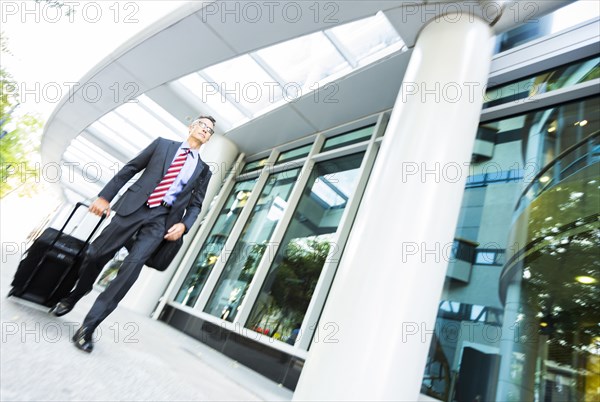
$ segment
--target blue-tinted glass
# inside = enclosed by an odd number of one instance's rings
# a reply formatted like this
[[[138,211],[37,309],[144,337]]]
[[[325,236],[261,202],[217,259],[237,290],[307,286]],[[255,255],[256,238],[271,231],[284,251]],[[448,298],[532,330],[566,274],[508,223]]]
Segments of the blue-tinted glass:
[[[253,179],[237,183],[230,194],[226,203],[222,210],[220,211],[219,216],[205,242],[198,254],[177,295],[174,301],[190,306],[194,305],[213,267],[218,260],[226,241],[250,195],[257,180]]]
[[[353,131],[335,136],[327,139],[324,144],[322,151],[326,151],[348,145],[368,140],[373,132],[374,126],[369,126]]]
[[[294,169],[271,175],[268,180],[251,215],[246,224],[239,239],[233,249],[204,311],[228,321],[233,321],[244,298],[263,255],[269,246],[269,240],[287,205],[288,198],[297,179],[300,169]]]
[[[348,200],[354,193],[359,176],[359,168],[364,154],[360,153],[318,163],[314,166],[309,181],[288,228],[251,312],[246,327],[287,343],[294,344],[297,332],[300,327],[329,252],[331,244]],[[329,177],[327,182],[333,198],[326,197],[330,201],[317,203],[317,189]]]

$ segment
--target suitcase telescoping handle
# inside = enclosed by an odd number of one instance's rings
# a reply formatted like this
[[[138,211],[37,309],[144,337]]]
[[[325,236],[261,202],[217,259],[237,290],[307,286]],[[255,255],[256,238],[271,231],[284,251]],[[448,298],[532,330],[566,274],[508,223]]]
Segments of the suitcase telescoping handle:
[[[88,208],[90,206],[82,202],[78,202],[73,209],[71,213],[60,230],[59,231],[34,269],[32,273],[20,291],[21,293],[26,290],[37,273],[45,261],[49,251],[51,250],[63,233],[66,227],[75,214],[75,213],[81,206]],[[68,269],[66,269],[60,278],[57,285],[44,301],[46,301],[53,297],[62,282],[72,267],[74,265],[94,234],[100,226],[107,215],[105,211],[81,248],[76,255]]]
[[[58,233],[56,237],[53,241],[50,247],[51,248],[56,242],[63,233],[66,227],[75,214],[78,209],[82,206],[88,208],[90,206],[82,202],[78,202],[75,206],[71,213]],[[106,211],[101,216],[98,222],[92,231],[89,235],[84,244],[87,245],[92,237],[100,226],[106,217]]]

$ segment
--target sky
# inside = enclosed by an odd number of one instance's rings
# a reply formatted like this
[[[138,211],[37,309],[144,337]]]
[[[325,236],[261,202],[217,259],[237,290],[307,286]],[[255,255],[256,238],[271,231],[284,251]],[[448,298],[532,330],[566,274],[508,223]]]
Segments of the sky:
[[[110,53],[136,34],[186,2],[153,0],[137,1],[82,1],[54,0],[38,2],[31,0],[8,1],[0,0],[0,27],[13,57],[3,57],[2,66],[7,69],[20,84],[22,105],[18,109],[39,112],[45,120],[60,100],[60,95],[68,93],[69,87],[66,83],[77,82],[92,68]],[[68,16],[68,10],[75,10]],[[62,6],[53,6],[53,2]]]
[[[15,114],[37,113],[45,122],[60,100],[58,88],[66,94],[69,87],[65,83],[76,82],[105,57],[136,34],[187,2],[150,0],[140,1],[114,1],[110,0],[92,1],[50,1],[64,6],[56,7],[43,2],[37,3],[33,0],[22,0],[16,1],[0,0],[0,29],[13,56],[2,57],[0,64],[11,73],[15,81],[19,83],[21,105],[15,110]],[[41,183],[41,192],[33,198],[8,196],[0,201],[0,235],[3,255],[14,240],[22,250],[21,241],[45,218],[54,211],[60,200],[54,191]],[[66,9],[73,5],[75,12],[69,16]]]

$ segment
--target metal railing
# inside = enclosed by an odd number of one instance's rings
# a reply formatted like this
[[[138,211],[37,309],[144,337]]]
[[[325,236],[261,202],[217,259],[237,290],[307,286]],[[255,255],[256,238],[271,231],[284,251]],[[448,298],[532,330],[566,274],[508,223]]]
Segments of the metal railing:
[[[521,194],[515,206],[515,211],[519,211],[545,191],[557,185],[561,180],[586,167],[596,162],[600,161],[600,129],[560,153],[556,158],[537,173]],[[573,160],[564,166],[564,162],[574,154],[574,153],[584,150],[579,156],[576,155]]]

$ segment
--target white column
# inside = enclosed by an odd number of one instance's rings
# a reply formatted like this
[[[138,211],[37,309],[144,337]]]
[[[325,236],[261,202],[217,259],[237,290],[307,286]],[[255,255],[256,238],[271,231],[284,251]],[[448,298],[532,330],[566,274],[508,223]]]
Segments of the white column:
[[[211,167],[212,176],[207,191],[201,212],[195,224],[185,236],[182,249],[166,271],[160,272],[150,268],[144,268],[137,281],[123,300],[121,305],[140,313],[147,315],[153,311],[168,285],[170,280],[179,267],[179,263],[195,234],[200,227],[200,223],[205,215],[212,200],[218,193],[226,177],[228,171],[236,160],[238,153],[238,148],[232,141],[221,135],[214,135],[207,144],[200,149],[201,158]]]
[[[423,373],[448,262],[448,255],[455,231],[469,163],[482,105],[483,91],[489,72],[493,46],[492,33],[487,23],[475,17],[454,14],[427,23],[417,41],[379,153],[319,324],[320,338],[314,339],[293,400],[418,400]]]

